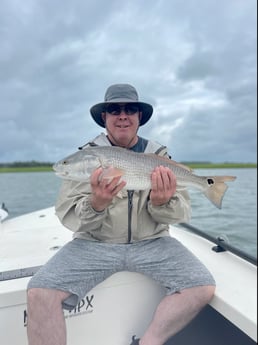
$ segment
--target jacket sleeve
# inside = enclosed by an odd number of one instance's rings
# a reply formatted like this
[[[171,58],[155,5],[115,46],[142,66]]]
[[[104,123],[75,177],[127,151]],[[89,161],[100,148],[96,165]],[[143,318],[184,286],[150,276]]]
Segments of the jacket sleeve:
[[[168,224],[173,224],[183,222],[189,222],[191,217],[191,207],[189,195],[187,191],[183,190],[184,191],[176,192],[169,202],[163,205],[159,206],[153,206],[149,200],[148,203],[148,210],[150,214],[155,221],[159,223]]]
[[[90,199],[90,186],[86,183],[64,180],[61,187],[57,200],[55,207],[56,214],[62,224],[66,227],[74,232],[83,230],[83,226],[84,228],[87,223],[87,230],[91,230],[96,229],[100,226],[106,214],[106,211],[100,212],[95,211],[91,206]]]

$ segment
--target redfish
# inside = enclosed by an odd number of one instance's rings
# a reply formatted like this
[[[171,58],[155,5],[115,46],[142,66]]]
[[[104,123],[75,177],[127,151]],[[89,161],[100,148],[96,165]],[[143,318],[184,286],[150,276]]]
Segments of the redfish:
[[[159,166],[164,166],[172,170],[176,177],[178,190],[192,187],[201,191],[216,207],[221,208],[223,197],[228,187],[225,182],[233,181],[237,178],[234,176],[198,176],[188,167],[168,158],[159,156],[155,154],[137,153],[127,149],[118,147],[100,146],[90,146],[63,159],[54,164],[53,168],[57,175],[65,179],[89,182],[92,172],[99,167],[103,168],[102,178],[110,179],[120,176],[126,183],[125,189],[130,190],[142,190],[151,189],[151,175],[154,169]]]

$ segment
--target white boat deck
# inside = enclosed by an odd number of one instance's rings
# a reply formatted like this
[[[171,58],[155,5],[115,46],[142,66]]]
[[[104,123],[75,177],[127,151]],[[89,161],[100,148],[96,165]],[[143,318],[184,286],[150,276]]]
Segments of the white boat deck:
[[[215,295],[210,305],[234,324],[242,329],[251,337],[257,341],[257,267],[248,262],[227,251],[218,253],[211,249],[215,245],[204,239],[180,228],[175,229],[173,228],[170,233],[190,249],[206,266],[214,276],[217,284]]]
[[[217,283],[216,293],[211,303],[211,306],[238,327],[252,339],[257,342],[257,267],[229,252],[225,252],[217,253],[212,250],[213,244],[206,240],[179,227],[171,227],[170,233],[192,251],[208,268],[214,276]],[[43,265],[56,251],[68,241],[72,239],[72,232],[63,227],[58,220],[54,213],[53,207],[16,218],[4,221],[0,226],[0,272],[4,272],[13,270],[17,270],[26,268]],[[30,278],[26,278],[0,281],[0,308],[7,308],[11,303],[18,305],[24,302],[27,282]],[[126,285],[129,277],[125,276]]]

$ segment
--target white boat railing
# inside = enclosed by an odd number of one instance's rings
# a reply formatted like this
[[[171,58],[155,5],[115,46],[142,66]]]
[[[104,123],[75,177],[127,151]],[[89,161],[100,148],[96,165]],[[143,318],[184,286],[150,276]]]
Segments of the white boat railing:
[[[228,251],[249,262],[257,266],[257,258],[238,248],[237,248],[226,241],[224,236],[219,236],[216,238],[197,228],[187,223],[180,223],[179,225],[196,234],[199,236],[204,238],[217,245],[213,247],[212,250],[219,253],[219,252]]]

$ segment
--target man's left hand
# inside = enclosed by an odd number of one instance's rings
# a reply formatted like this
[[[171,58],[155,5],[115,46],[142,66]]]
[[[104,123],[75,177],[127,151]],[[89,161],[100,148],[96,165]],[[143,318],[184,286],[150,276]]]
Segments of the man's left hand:
[[[151,176],[151,181],[152,189],[151,187],[150,197],[151,203],[155,206],[160,206],[167,203],[175,193],[176,191],[176,177],[175,175],[170,169],[163,166],[158,166],[160,167],[156,167]]]

